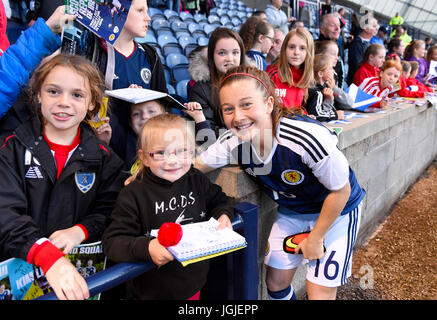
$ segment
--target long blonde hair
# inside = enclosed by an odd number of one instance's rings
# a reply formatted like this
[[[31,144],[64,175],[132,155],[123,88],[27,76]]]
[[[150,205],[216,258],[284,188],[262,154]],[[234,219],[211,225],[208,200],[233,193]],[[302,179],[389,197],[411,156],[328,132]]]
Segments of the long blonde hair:
[[[281,82],[286,83],[290,86],[294,86],[300,88],[306,88],[311,87],[314,83],[313,71],[314,49],[314,42],[311,34],[304,28],[297,28],[292,30],[288,33],[284,39],[281,49],[279,58],[277,62],[279,78]],[[303,66],[303,74],[301,78],[298,83],[294,83],[293,77],[288,60],[286,55],[286,51],[289,41],[293,36],[297,36],[304,40],[306,44],[307,48],[307,52]]]
[[[143,153],[146,152],[152,143],[158,139],[162,141],[166,133],[173,129],[178,130],[177,134],[184,134],[188,144],[194,151],[196,146],[195,141],[195,134],[194,125],[178,115],[169,113],[165,113],[153,117],[146,122],[143,127],[139,136],[138,143],[138,147]],[[135,169],[132,173],[133,179],[142,178],[144,171],[144,166],[139,155],[138,156],[138,160],[139,162]]]

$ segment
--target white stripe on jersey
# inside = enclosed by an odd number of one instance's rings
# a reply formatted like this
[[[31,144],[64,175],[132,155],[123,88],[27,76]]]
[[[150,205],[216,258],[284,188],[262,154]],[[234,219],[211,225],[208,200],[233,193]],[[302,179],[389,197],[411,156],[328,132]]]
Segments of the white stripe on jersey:
[[[298,145],[306,151],[311,157],[316,164],[318,162],[327,156],[328,156],[328,152],[326,151],[326,147],[323,147],[324,142],[320,140],[321,137],[326,136],[326,134],[322,136],[313,131],[319,126],[311,123],[307,123],[303,121],[294,121],[285,117],[281,121],[278,132],[279,137],[287,140],[292,142],[293,144]],[[323,130],[327,130],[326,127],[319,127]],[[313,135],[317,134],[317,138]]]
[[[371,78],[366,78],[361,84],[359,87],[360,89],[369,94],[383,98],[387,96],[388,96],[391,91],[391,87],[390,86],[383,89],[380,86],[380,77],[369,77]]]

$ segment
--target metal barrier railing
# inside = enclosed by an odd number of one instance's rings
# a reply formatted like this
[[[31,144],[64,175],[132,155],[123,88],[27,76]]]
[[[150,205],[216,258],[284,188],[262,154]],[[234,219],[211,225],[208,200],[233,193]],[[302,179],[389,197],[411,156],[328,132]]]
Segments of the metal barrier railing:
[[[258,268],[258,206],[249,203],[244,202],[235,204],[235,217],[232,223],[233,229],[245,237],[247,243],[247,247],[243,249],[227,255],[232,267],[232,280],[231,287],[227,289],[229,300],[254,300],[258,299],[258,285],[259,281]],[[113,288],[146,272],[156,267],[152,262],[126,263],[117,264],[86,278],[89,291],[91,297]],[[56,295],[52,292],[35,299],[36,300],[57,300]]]

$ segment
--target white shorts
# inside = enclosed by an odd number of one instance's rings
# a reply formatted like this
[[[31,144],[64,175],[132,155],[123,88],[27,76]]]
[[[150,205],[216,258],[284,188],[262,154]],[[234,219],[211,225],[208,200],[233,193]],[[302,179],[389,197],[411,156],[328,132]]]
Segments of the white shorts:
[[[312,230],[320,214],[302,215],[285,215],[278,212],[278,216],[273,226],[269,237],[266,251],[265,264],[271,267],[278,269],[289,270],[297,268],[301,264],[308,263],[306,279],[311,282],[322,286],[331,287],[337,287],[347,283],[347,279],[351,274],[352,258],[352,254],[360,223],[361,209],[362,203],[349,213],[339,216],[325,235],[324,244],[326,251],[323,258],[309,261],[300,254],[296,255],[285,252],[283,246],[284,238],[291,235]]]

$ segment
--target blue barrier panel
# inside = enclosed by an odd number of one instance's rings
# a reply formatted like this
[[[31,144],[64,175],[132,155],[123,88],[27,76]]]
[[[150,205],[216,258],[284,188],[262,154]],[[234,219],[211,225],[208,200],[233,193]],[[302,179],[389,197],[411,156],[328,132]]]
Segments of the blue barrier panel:
[[[257,220],[257,206],[247,203],[239,203],[235,205],[236,214],[232,224],[234,230],[238,231],[245,237],[248,244],[246,248],[235,252],[233,266],[234,274],[233,293],[230,299],[249,300],[257,299],[258,295],[258,272],[257,257],[258,253]],[[156,267],[152,262],[146,262],[130,263],[121,263],[99,272],[86,278],[90,296],[94,296],[117,286],[142,274]],[[56,295],[52,292],[33,300],[57,300]]]
[[[249,203],[243,202],[235,205],[236,216],[240,215],[243,221],[244,227],[240,233],[244,236],[247,242],[247,248],[234,253],[234,264],[233,275],[234,279],[233,284],[234,287],[233,298],[237,300],[258,300],[258,294],[259,277],[258,266],[258,206]]]

